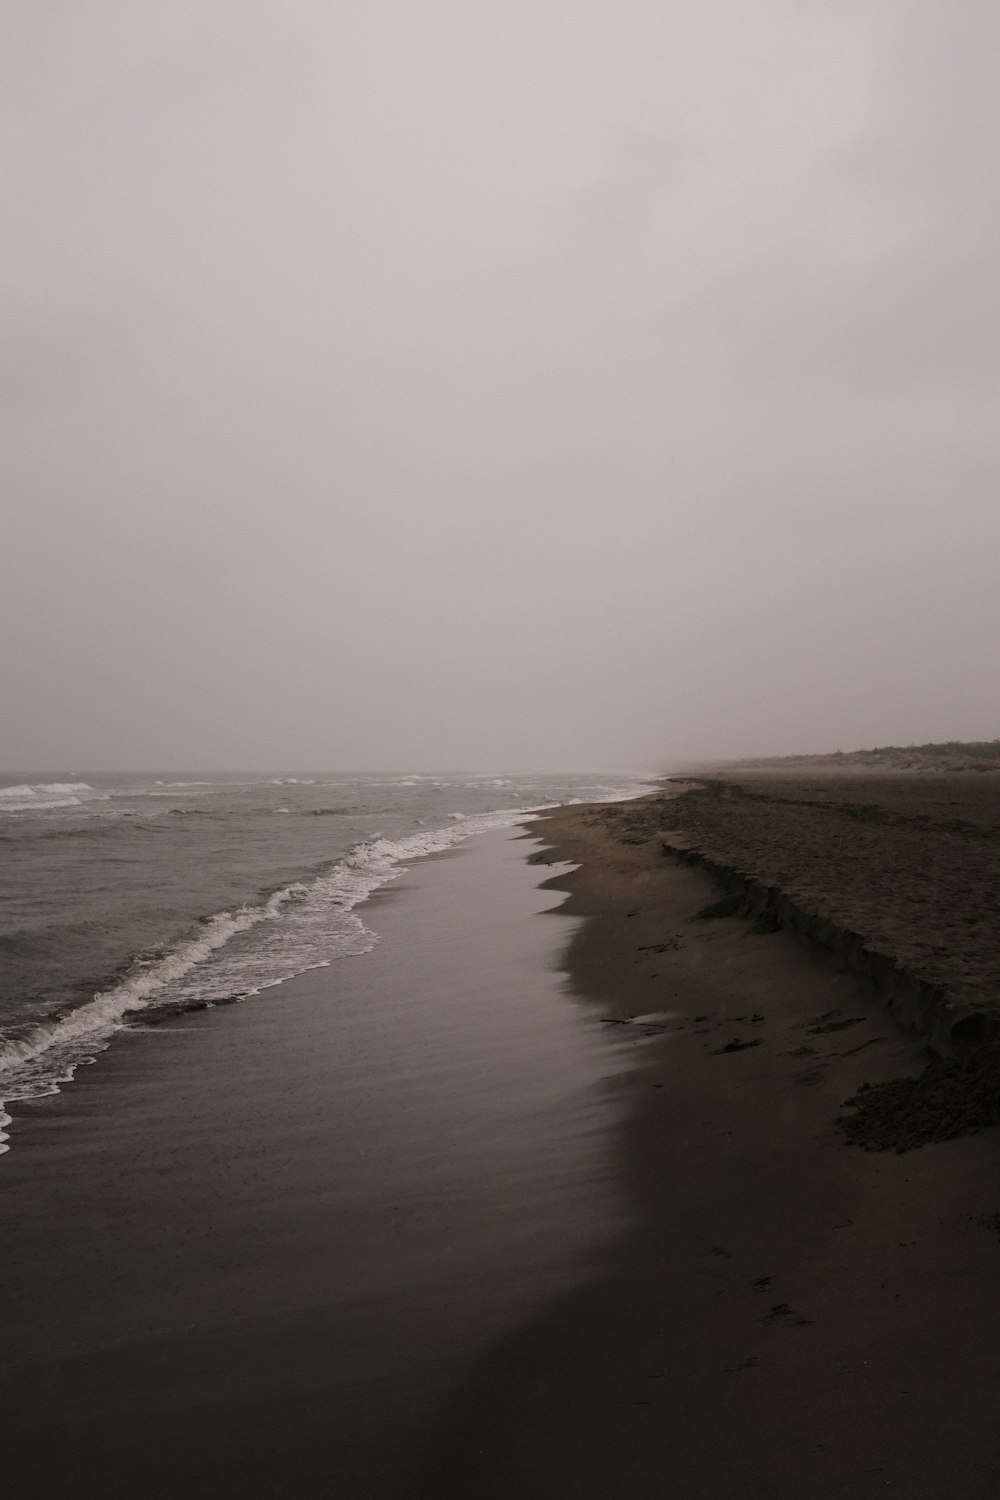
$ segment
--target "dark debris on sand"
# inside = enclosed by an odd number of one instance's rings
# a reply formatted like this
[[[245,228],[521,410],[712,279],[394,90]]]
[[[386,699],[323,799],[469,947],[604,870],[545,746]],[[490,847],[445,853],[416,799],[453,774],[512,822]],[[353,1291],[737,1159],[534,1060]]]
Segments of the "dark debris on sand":
[[[932,1058],[921,1075],[864,1085],[845,1103],[855,1112],[840,1116],[837,1122],[848,1142],[868,1150],[893,1150],[897,1152],[974,1133],[1000,1124],[1000,1055],[993,1047],[984,1047],[962,1058]]]

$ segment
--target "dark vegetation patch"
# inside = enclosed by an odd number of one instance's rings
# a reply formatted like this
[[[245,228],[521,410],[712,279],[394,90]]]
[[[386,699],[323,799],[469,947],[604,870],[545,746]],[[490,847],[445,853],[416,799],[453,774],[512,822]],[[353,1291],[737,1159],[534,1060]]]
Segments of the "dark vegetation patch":
[[[981,1048],[967,1056],[949,1059],[933,1058],[920,1076],[864,1085],[845,1103],[855,1112],[840,1116],[837,1123],[848,1142],[868,1150],[893,1150],[899,1153],[927,1144],[971,1134],[1000,1124],[1000,1056],[994,1048]]]
[[[875,747],[869,752],[860,752],[880,755],[910,753],[939,756],[965,756],[992,759],[1000,758],[1000,738],[985,742],[962,742],[958,741],[930,743],[906,746],[891,746]]]

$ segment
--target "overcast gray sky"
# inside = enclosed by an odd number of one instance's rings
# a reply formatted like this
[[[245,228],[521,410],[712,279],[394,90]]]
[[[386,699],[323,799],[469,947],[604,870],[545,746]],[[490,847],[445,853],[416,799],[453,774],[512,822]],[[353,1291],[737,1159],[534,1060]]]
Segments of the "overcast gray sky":
[[[2,381],[5,494],[0,540],[0,765],[10,767],[646,767],[682,758],[996,735],[1000,625],[1000,171],[1000,6],[985,0],[341,0],[8,0],[0,12],[4,204]]]

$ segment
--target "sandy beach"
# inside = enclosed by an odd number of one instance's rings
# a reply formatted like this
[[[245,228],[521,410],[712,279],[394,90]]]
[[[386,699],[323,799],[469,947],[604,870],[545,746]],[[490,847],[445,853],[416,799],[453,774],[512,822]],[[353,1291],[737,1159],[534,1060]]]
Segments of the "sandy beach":
[[[881,1099],[880,1084],[928,1077],[928,1033],[939,1018],[989,1009],[991,928],[963,918],[987,910],[997,782],[957,777],[677,783],[629,804],[561,808],[517,834],[488,835],[418,866],[365,914],[383,940],[371,954],[298,979],[255,1001],[127,1035],[61,1096],[19,1109],[2,1171],[5,1470],[18,1496],[151,1495],[530,1497],[683,1496],[685,1500],[993,1496],[1000,1485],[996,1322],[1000,1307],[998,1135],[961,1112],[961,1072],[892,1103],[851,1142],[852,1098]],[[969,1033],[959,1031],[929,1069],[967,1066]],[[931,1010],[899,1005],[911,976]]]
[[[458,1493],[458,1467],[475,1454],[465,1493],[486,1496],[602,1495],[712,1497],[987,1496],[1000,1484],[996,1413],[1000,1381],[994,1333],[1000,1302],[998,1137],[990,1130],[898,1151],[866,1151],[847,1144],[836,1123],[849,1097],[866,1084],[923,1074],[925,1044],[893,1023],[879,988],[836,955],[752,915],[727,915],[719,881],[662,846],[711,838],[717,861],[754,846],[758,858],[794,857],[788,875],[829,873],[850,861],[830,830],[854,829],[860,804],[883,833],[881,866],[859,841],[855,857],[885,892],[873,919],[893,908],[899,934],[912,914],[913,885],[896,878],[896,865],[908,863],[914,816],[931,825],[942,784],[889,778],[880,790],[828,779],[817,790],[846,811],[807,846],[782,845],[781,795],[807,797],[806,787],[757,789],[758,803],[714,787],[696,789],[691,799],[655,796],[615,809],[562,810],[542,825],[554,858],[579,861],[579,871],[552,883],[571,892],[566,911],[587,918],[571,943],[567,964],[575,987],[602,1023],[634,1051],[621,1163],[636,1215],[608,1279],[565,1296],[484,1365],[467,1405],[441,1440],[440,1489]],[[977,847],[997,805],[993,779],[963,786],[959,777],[945,800],[984,809],[966,838]],[[947,930],[959,917],[944,877],[934,918]],[[732,805],[757,811],[741,821],[726,819]],[[928,845],[945,835],[924,825]]]

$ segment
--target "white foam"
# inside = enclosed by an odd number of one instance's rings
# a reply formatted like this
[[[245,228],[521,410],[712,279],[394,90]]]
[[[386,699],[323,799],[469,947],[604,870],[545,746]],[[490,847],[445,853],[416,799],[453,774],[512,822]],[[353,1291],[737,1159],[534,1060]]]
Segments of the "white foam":
[[[282,888],[262,903],[216,914],[205,922],[200,932],[157,959],[137,962],[119,982],[95,994],[91,1000],[51,1022],[41,1023],[24,1036],[0,1041],[0,1104],[54,1092],[73,1077],[76,1068],[106,1048],[116,1032],[137,1013],[164,1004],[208,1003],[245,997],[342,956],[362,954],[378,941],[352,911],[378,888],[406,871],[404,861],[439,852],[478,832],[510,825],[530,815],[529,808],[476,815],[442,828],[421,830],[396,841],[379,836],[359,845],[322,876]],[[240,943],[241,936],[253,930],[253,941]]]
[[[469,815],[453,814],[445,827],[425,828],[396,840],[376,835],[360,844],[322,876],[285,886],[262,903],[214,914],[196,934],[156,960],[136,962],[119,982],[94,995],[89,1002],[21,1037],[0,1041],[0,1153],[6,1150],[4,1103],[58,1092],[80,1065],[93,1059],[136,1014],[167,1004],[211,1004],[255,994],[339,957],[364,954],[379,940],[353,912],[379,887],[405,873],[407,861],[440,852],[476,834],[522,823],[552,803]],[[602,788],[602,800],[621,800],[643,794],[649,787]]]
[[[8,812],[37,811],[69,807],[82,805],[80,798],[72,797],[44,801],[0,802],[0,812]]]
[[[89,784],[80,782],[71,783],[52,783],[24,784],[0,788],[0,798],[46,797],[90,792],[94,790]]]
[[[116,1028],[130,1011],[144,1007],[152,996],[171,980],[179,978],[234,935],[275,913],[280,898],[288,896],[288,892],[279,892],[261,907],[245,907],[237,913],[221,912],[209,919],[202,933],[155,961],[139,965],[118,984],[107,990],[98,992],[90,1001],[52,1023],[36,1026],[28,1037],[0,1043],[0,1073],[31,1062],[57,1043],[61,1045],[81,1039],[94,1040],[109,1028]]]
[[[105,794],[98,792],[86,782],[54,782],[50,783],[22,784],[0,788],[0,812],[9,812],[50,809],[78,805],[85,800],[105,800]]]

